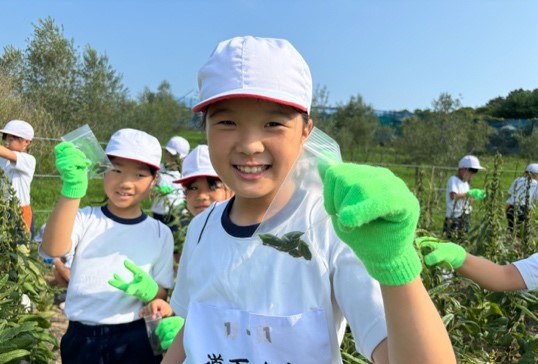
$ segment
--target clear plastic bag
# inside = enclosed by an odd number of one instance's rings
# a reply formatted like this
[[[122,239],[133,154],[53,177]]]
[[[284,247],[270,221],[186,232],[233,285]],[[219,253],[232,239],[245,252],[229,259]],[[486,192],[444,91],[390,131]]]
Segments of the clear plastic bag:
[[[112,167],[112,165],[108,157],[90,128],[89,125],[86,124],[81,127],[68,133],[61,137],[62,141],[73,143],[77,148],[83,152],[88,160],[90,160],[91,164],[88,168],[88,177],[89,179],[101,176],[105,172]]]

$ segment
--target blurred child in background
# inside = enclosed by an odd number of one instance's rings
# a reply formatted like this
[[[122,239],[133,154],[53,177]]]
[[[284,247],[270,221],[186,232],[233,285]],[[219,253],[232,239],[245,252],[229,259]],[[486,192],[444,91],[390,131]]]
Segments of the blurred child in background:
[[[173,183],[173,181],[181,178],[182,161],[189,152],[190,148],[189,142],[185,138],[178,136],[173,136],[167,143],[165,147],[165,161],[161,165],[159,172],[159,179],[154,189],[152,207],[151,205],[152,216],[156,219],[164,223],[171,228],[172,232],[178,231],[180,217],[173,215],[173,212],[181,207],[184,202],[184,195],[183,188],[179,185]]]
[[[506,203],[506,216],[508,224],[508,230],[512,231],[515,225],[519,225],[525,220],[530,209],[532,209],[536,200],[538,200],[538,164],[534,163],[527,166],[524,175],[515,179],[511,185],[508,192],[510,195]],[[527,195],[528,197],[528,205],[527,205]]]
[[[28,122],[20,120],[11,120],[0,131],[2,134],[2,145],[0,145],[0,168],[3,169],[11,183],[22,208],[22,216],[25,224],[25,228],[29,233],[32,238],[33,234],[32,224],[33,220],[30,197],[30,188],[33,178],[36,166],[36,162],[35,157],[29,154],[28,150],[34,136],[34,131],[32,127]]]

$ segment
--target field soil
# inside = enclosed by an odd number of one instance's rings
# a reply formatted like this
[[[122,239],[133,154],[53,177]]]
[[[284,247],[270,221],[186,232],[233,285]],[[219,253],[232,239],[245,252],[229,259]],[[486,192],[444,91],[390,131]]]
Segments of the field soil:
[[[61,338],[67,330],[68,321],[62,310],[57,303],[53,308],[54,314],[51,320],[51,331],[55,336],[60,343]],[[61,364],[60,354],[59,349],[56,353],[56,358],[54,364]]]

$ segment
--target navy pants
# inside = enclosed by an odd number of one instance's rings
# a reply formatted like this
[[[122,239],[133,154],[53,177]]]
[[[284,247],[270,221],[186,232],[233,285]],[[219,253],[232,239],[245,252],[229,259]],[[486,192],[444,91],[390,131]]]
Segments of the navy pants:
[[[123,363],[135,364],[139,363],[144,364],[160,363],[162,359],[162,355],[155,356],[152,351],[146,331],[144,320],[142,319],[130,323],[113,325],[99,325],[95,326],[87,325],[74,321],[70,321],[67,331],[62,338],[60,347],[62,364],[106,364],[111,363],[119,364]]]

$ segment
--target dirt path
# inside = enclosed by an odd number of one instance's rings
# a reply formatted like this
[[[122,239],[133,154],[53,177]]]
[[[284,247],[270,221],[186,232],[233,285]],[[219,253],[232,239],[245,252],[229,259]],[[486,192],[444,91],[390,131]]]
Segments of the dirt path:
[[[60,343],[61,338],[67,329],[68,321],[61,308],[60,309],[56,303],[53,307],[54,315],[51,319],[51,326],[50,331],[55,335]],[[61,362],[59,349],[56,353],[56,360],[52,364],[60,364]]]

